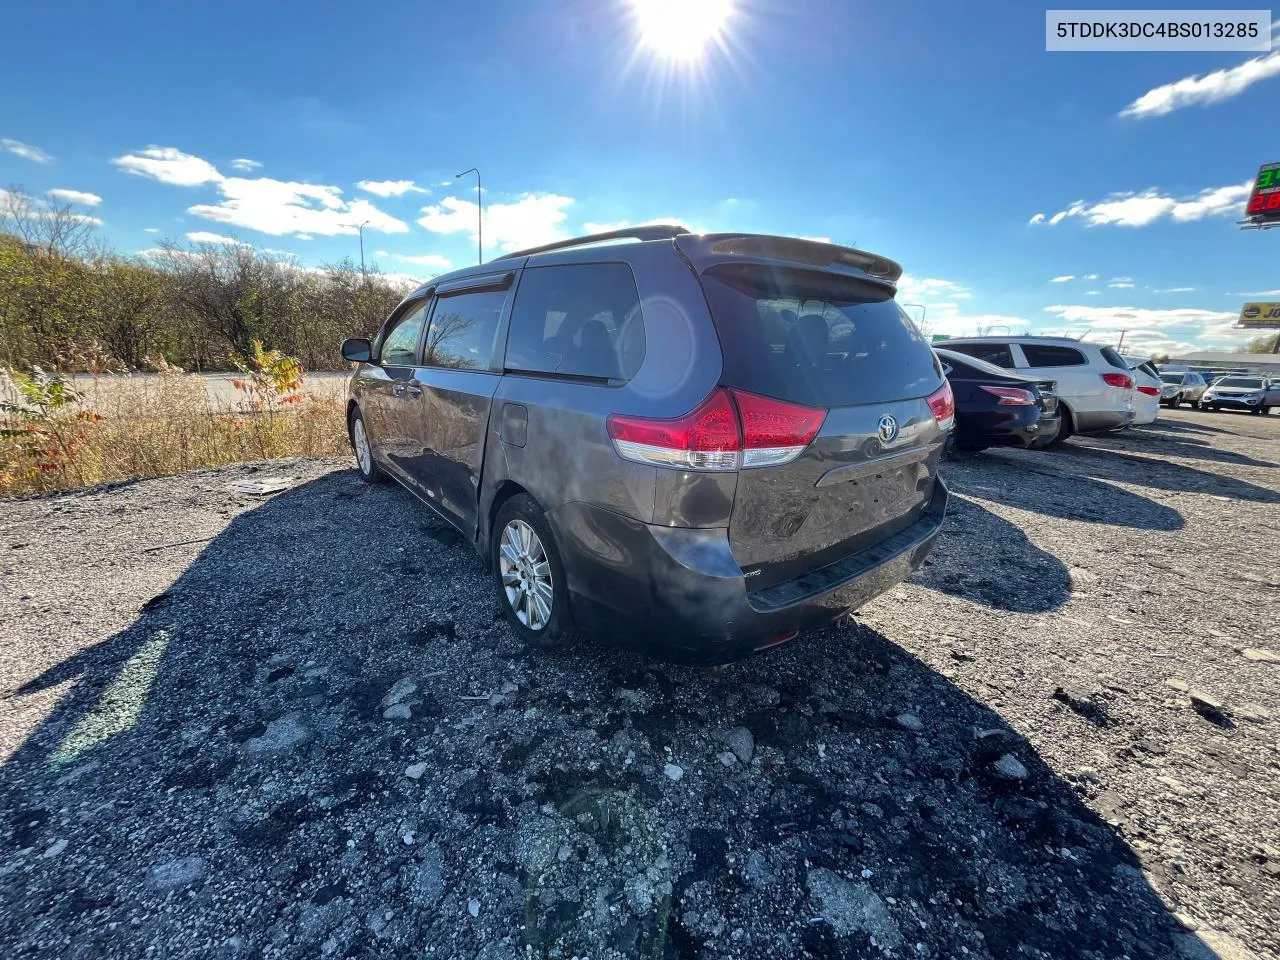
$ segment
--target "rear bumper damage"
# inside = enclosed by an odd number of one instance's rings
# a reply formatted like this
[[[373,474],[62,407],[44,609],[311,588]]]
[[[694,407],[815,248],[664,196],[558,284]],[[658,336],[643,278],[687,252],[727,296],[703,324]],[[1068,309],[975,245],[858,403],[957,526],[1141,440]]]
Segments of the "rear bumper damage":
[[[915,523],[875,545],[800,576],[759,590],[748,590],[749,581],[731,554],[726,530],[665,527],[644,524],[583,503],[567,504],[552,512],[577,623],[602,640],[627,646],[671,662],[708,666],[731,662],[790,638],[795,632],[823,627],[906,579],[926,558],[941,528],[950,496],[940,477],[930,501]]]

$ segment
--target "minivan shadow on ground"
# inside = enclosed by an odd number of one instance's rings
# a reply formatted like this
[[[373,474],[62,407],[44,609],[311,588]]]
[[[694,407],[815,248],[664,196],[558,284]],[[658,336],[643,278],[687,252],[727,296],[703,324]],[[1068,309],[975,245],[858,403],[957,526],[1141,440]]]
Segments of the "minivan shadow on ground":
[[[1183,937],[1123,840],[1079,799],[1085,785],[1063,781],[1001,717],[884,636],[865,627],[825,630],[715,676],[654,663],[595,644],[561,655],[527,653],[502,621],[478,559],[400,489],[363,485],[348,470],[324,475],[235,518],[125,630],[23,682],[14,699],[68,679],[76,683],[0,770],[0,936],[15,956],[393,957],[692,957],[1162,958],[1174,956]],[[974,549],[1005,521],[961,500],[953,550]],[[135,516],[157,485],[105,493],[108,508]]]

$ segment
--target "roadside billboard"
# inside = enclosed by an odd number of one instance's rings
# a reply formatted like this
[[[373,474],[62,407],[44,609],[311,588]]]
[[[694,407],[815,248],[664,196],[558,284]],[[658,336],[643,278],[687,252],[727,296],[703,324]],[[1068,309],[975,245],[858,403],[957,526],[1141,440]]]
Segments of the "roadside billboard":
[[[1238,328],[1257,329],[1280,329],[1280,302],[1255,302],[1244,304],[1237,324]]]
[[[1246,218],[1253,223],[1280,223],[1280,161],[1263,164],[1260,168],[1251,192],[1246,208]]]

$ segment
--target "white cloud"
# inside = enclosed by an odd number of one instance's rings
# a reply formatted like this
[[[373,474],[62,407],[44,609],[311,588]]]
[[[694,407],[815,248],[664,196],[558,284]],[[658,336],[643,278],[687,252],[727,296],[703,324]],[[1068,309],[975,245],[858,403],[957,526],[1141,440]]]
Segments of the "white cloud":
[[[359,225],[367,221],[369,229],[387,233],[408,233],[407,224],[383,212],[364,199],[344,201],[340,187],[280,181],[270,178],[226,178],[217,183],[223,198],[218,204],[200,204],[188,208],[188,213],[205,219],[275,235],[293,234],[300,239],[310,239],[312,235],[356,235]]]
[[[306,233],[298,233],[294,235],[295,239],[306,241],[310,241],[314,237]]]
[[[951,300],[971,298],[972,293],[969,289],[949,280],[934,278],[918,278],[909,274],[903,274],[898,283],[898,299],[899,303],[908,301],[927,302],[932,299],[941,298]]]
[[[452,185],[452,180],[444,180],[440,182],[440,186],[447,187]]]
[[[1028,221],[1029,225],[1034,225],[1043,222],[1045,219],[1045,214],[1041,213],[1037,213],[1031,217]]]
[[[1074,305],[1053,305],[1043,308],[1066,325],[1057,331],[1079,336],[1088,334],[1088,339],[1098,342],[1115,342],[1124,330],[1126,351],[1136,354],[1174,353],[1209,347],[1231,347],[1242,342],[1242,334],[1234,329],[1237,313],[1194,308],[1143,308],[1128,306],[1111,307]]]
[[[1130,289],[1134,287],[1134,284],[1130,282],[1114,282],[1114,281],[1107,284],[1108,288],[1125,289]]]
[[[1280,296],[1280,289],[1273,289],[1269,290],[1248,292],[1241,292],[1230,294],[1227,296],[1248,297],[1271,296]]]
[[[1128,282],[1133,280],[1133,278],[1129,276],[1117,276],[1112,278],[1112,282]]]
[[[143,150],[115,158],[110,163],[127,172],[176,186],[195,186],[224,180],[222,174],[209,162],[201,158],[187,154],[173,147],[160,147],[152,145]]]
[[[1178,198],[1163,195],[1154,187],[1140,193],[1116,193],[1105,200],[1091,204],[1078,200],[1048,220],[1052,226],[1069,217],[1083,216],[1088,226],[1109,225],[1141,227],[1166,217],[1179,222],[1198,220],[1206,217],[1243,212],[1241,206],[1249,194],[1252,183],[1246,183],[1206,189],[1191,197]]]
[[[48,195],[53,198],[64,202],[89,206],[96,206],[102,203],[102,197],[92,193],[62,188],[57,188],[48,191]]]
[[[295,258],[298,256],[291,251],[269,247],[262,247],[263,252],[269,255],[280,257]]]
[[[1085,292],[1087,296],[1096,296],[1101,295],[1102,291],[1098,290],[1090,290]]]
[[[1176,287],[1172,288],[1156,289],[1152,292],[1159,294],[1180,293],[1193,292],[1198,288],[1194,287]],[[1275,292],[1280,293],[1280,291]]]
[[[361,180],[354,185],[359,189],[384,198],[403,195],[409,192],[413,192],[427,194],[429,190],[419,186],[413,180],[397,180],[377,181]]]
[[[243,172],[251,172],[263,167],[262,163],[258,161],[246,158],[238,158],[232,160],[229,165],[235,170]]]
[[[1275,52],[1248,60],[1234,67],[1221,69],[1203,76],[1195,75],[1154,88],[1132,102],[1121,111],[1121,117],[1144,117],[1165,115],[1175,110],[1194,105],[1206,106],[1234,97],[1254,84],[1272,77],[1280,76],[1280,52]]]
[[[513,203],[490,203],[484,210],[483,232],[485,245],[508,251],[534,246],[564,238],[562,226],[568,215],[566,211],[575,201],[571,198],[555,194],[528,194]],[[423,216],[416,221],[427,231],[443,234],[468,233],[474,242],[477,222],[477,206],[474,202],[447,196],[439,204],[422,207]]]
[[[1070,281],[1075,279],[1075,275],[1060,275],[1052,278],[1050,282],[1059,283]]]
[[[411,255],[392,254],[384,250],[378,250],[376,256],[395,260],[403,263],[432,268],[440,272],[449,271],[453,266],[452,261],[445,257],[437,254]]]
[[[152,227],[144,228],[144,232],[150,233],[151,234],[155,234],[159,233],[159,229]]]
[[[38,147],[11,138],[0,138],[0,145],[8,152],[24,159],[41,164],[48,164],[53,162],[54,158]]]
[[[1094,281],[1098,279],[1098,274],[1090,274],[1082,277],[1083,280],[1090,281]]]
[[[223,235],[205,231],[186,232],[186,239],[193,243],[199,243],[233,245],[243,245],[240,241],[233,237]]]

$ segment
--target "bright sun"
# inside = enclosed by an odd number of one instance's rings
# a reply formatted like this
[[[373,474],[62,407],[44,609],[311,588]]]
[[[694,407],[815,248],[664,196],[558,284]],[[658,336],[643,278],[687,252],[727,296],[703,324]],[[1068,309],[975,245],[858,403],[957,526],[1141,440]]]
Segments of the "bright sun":
[[[639,28],[642,43],[660,56],[674,60],[691,61],[698,57],[708,42],[718,40],[732,12],[733,0],[631,0]]]

